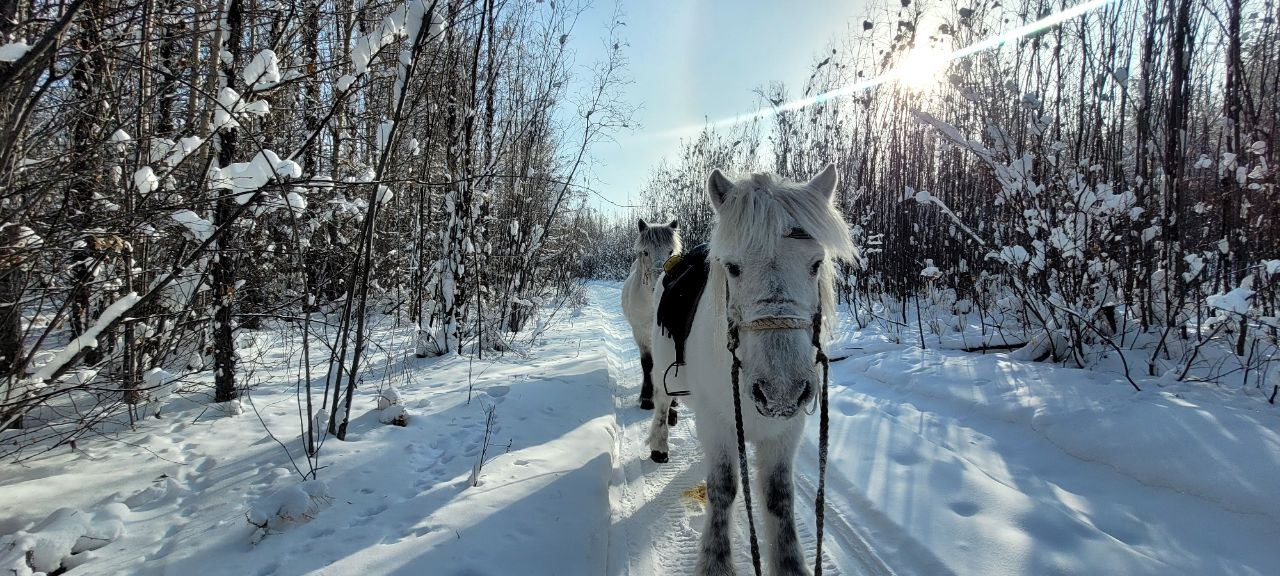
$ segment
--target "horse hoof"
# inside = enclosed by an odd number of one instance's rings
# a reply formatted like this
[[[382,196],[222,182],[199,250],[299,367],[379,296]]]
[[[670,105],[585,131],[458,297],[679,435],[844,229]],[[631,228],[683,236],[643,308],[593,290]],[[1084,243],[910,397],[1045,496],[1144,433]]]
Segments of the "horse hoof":
[[[667,463],[669,460],[669,453],[656,451],[651,451],[650,459],[656,463]]]
[[[654,403],[652,399],[640,398],[640,408],[643,410],[654,410]]]
[[[678,421],[678,414],[673,404],[673,406],[668,410],[668,417],[667,421],[669,426],[675,426]]]

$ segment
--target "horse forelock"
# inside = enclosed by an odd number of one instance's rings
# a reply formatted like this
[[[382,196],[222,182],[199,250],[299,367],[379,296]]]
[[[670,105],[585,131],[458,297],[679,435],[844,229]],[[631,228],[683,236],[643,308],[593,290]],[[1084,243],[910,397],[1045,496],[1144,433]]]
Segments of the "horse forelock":
[[[858,257],[851,240],[848,226],[842,217],[826,199],[811,190],[806,184],[786,181],[768,173],[756,173],[736,185],[734,190],[718,209],[718,221],[712,233],[711,248],[713,255],[731,250],[741,252],[772,252],[785,236],[797,237],[792,229],[798,228],[822,246],[829,257],[849,261],[856,261]]]
[[[665,225],[650,225],[644,230],[640,232],[633,246],[636,251],[649,250],[655,252],[660,248],[670,246],[673,254],[681,252],[681,242],[678,230]]]

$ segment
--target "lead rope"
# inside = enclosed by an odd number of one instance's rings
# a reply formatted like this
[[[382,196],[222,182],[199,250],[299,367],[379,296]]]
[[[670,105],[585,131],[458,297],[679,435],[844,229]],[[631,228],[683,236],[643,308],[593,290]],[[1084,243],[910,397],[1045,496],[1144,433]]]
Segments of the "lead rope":
[[[816,547],[814,576],[822,576],[822,553],[824,526],[825,496],[825,473],[827,464],[829,419],[828,408],[829,360],[822,347],[820,337],[821,331],[822,315],[820,311],[814,314],[813,331],[813,343],[816,349],[816,355],[815,362],[822,364],[823,380],[820,399],[819,460],[819,475],[815,501],[816,531]]]
[[[728,319],[729,329],[728,348],[732,356],[732,366],[731,375],[740,475],[749,527],[750,547],[755,576],[761,576],[761,563],[760,550],[754,520],[746,449],[739,380],[741,362],[736,353],[739,338],[738,325],[733,321]],[[728,306],[728,284],[726,279],[726,313]]]
[[[815,363],[822,365],[823,379],[820,398],[819,461],[819,475],[815,501],[816,533],[816,546],[814,576],[822,576],[822,569],[825,505],[825,474],[828,457],[829,431],[828,396],[829,380],[829,360],[821,345],[822,314],[820,310],[814,314],[813,321],[812,343],[816,350]],[[728,320],[728,348],[732,356],[731,380],[734,405],[740,474],[748,520],[753,569],[756,576],[761,576],[761,561],[759,544],[754,521],[741,403],[739,376],[741,362],[736,353],[739,341],[739,327],[733,320]],[[726,314],[728,310],[728,284],[726,279]]]

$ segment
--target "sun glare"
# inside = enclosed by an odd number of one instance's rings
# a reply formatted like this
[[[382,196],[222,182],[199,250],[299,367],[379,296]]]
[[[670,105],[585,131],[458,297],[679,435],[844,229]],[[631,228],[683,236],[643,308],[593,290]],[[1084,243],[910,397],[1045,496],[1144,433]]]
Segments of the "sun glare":
[[[925,91],[937,86],[943,78],[952,57],[949,53],[930,47],[917,47],[904,57],[895,70],[895,76],[900,84],[914,91]]]

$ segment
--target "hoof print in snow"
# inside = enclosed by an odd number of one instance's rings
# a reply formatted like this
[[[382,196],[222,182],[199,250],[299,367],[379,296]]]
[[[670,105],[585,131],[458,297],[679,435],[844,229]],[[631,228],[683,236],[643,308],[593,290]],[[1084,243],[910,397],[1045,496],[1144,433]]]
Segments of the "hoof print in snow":
[[[654,462],[659,463],[667,463],[669,460],[669,453],[665,452],[655,451],[651,451],[650,459]]]

